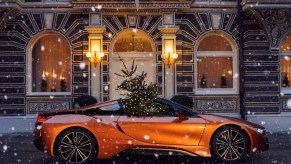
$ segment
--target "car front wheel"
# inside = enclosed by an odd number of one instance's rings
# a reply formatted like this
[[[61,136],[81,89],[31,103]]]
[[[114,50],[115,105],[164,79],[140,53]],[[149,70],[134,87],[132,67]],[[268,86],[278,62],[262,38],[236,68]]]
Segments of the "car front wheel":
[[[249,149],[249,141],[246,134],[241,129],[233,127],[223,127],[216,132],[212,140],[211,145],[212,154],[215,159],[225,162],[238,162],[244,159]]]
[[[95,141],[93,137],[90,133],[85,130],[76,128],[72,129],[70,129],[62,133],[58,138],[56,145],[57,155],[63,162],[68,163],[81,163],[81,164],[90,162],[91,161],[95,158],[97,153],[97,149]]]

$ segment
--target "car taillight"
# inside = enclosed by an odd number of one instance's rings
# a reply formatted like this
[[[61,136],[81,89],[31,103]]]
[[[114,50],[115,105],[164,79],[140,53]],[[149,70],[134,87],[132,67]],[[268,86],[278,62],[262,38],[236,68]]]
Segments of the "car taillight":
[[[38,115],[37,120],[38,123],[42,123],[52,117],[53,116],[42,115]]]

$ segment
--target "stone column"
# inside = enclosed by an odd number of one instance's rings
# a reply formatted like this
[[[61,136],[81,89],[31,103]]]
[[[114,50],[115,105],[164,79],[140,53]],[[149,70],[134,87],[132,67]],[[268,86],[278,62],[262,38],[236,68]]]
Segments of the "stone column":
[[[89,81],[90,81],[89,85],[89,89],[90,95],[95,97],[98,101],[99,102],[103,100],[102,97],[103,93],[102,95],[102,62],[100,63],[95,64],[93,63],[89,63],[90,68],[89,71],[90,76],[89,77]],[[103,52],[103,34],[105,30],[105,27],[103,26],[88,26],[84,29],[89,33],[88,42],[88,48],[89,52],[93,55],[94,54],[93,47],[93,46],[97,46],[98,48],[98,52]]]
[[[164,97],[168,99],[172,98],[175,94],[175,64],[168,65],[164,64],[163,65],[163,87]],[[173,47],[172,48],[172,53],[176,53],[176,33],[179,29],[179,27],[175,26],[170,27],[166,26],[161,26],[163,27],[159,27],[159,29],[162,34],[162,53],[165,54],[166,52],[167,46]]]

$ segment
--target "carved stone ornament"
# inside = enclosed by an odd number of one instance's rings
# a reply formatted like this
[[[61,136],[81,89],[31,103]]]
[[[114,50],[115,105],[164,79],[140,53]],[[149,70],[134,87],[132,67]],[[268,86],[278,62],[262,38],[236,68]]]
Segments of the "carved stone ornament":
[[[30,102],[29,104],[29,108],[30,112],[41,111],[50,111],[60,109],[69,109],[70,106],[69,102]]]
[[[86,26],[85,29],[89,34],[103,34],[105,32],[106,28],[103,26],[100,27]]]
[[[175,27],[160,27],[158,28],[162,34],[173,34],[178,33],[176,32],[180,29],[179,28],[178,26],[173,26]]]
[[[237,106],[237,102],[233,100],[227,101],[222,101],[206,100],[198,100],[197,103],[197,109],[200,110],[206,111],[209,110],[219,110],[223,111],[228,110],[236,110]]]
[[[261,22],[264,24],[269,35],[269,39],[271,42],[271,47],[279,47],[279,43],[281,39],[285,34],[289,29],[290,31],[291,23],[291,13],[290,9],[277,9],[279,10],[273,9],[260,9],[256,10],[258,11],[259,17],[261,17]]]

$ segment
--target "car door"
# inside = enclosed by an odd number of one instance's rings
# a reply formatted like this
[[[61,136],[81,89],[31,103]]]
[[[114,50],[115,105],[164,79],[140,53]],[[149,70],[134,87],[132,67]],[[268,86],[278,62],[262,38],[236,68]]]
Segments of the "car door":
[[[139,116],[120,116],[118,120],[118,124],[124,133],[133,138],[137,140],[149,143],[157,144],[174,145],[198,145],[203,132],[205,127],[205,120],[204,120],[196,115],[188,115],[186,118],[185,115],[180,113],[181,114],[169,114],[161,116],[149,116],[145,117]],[[174,112],[178,112],[179,109],[173,109],[176,107],[166,104]]]

